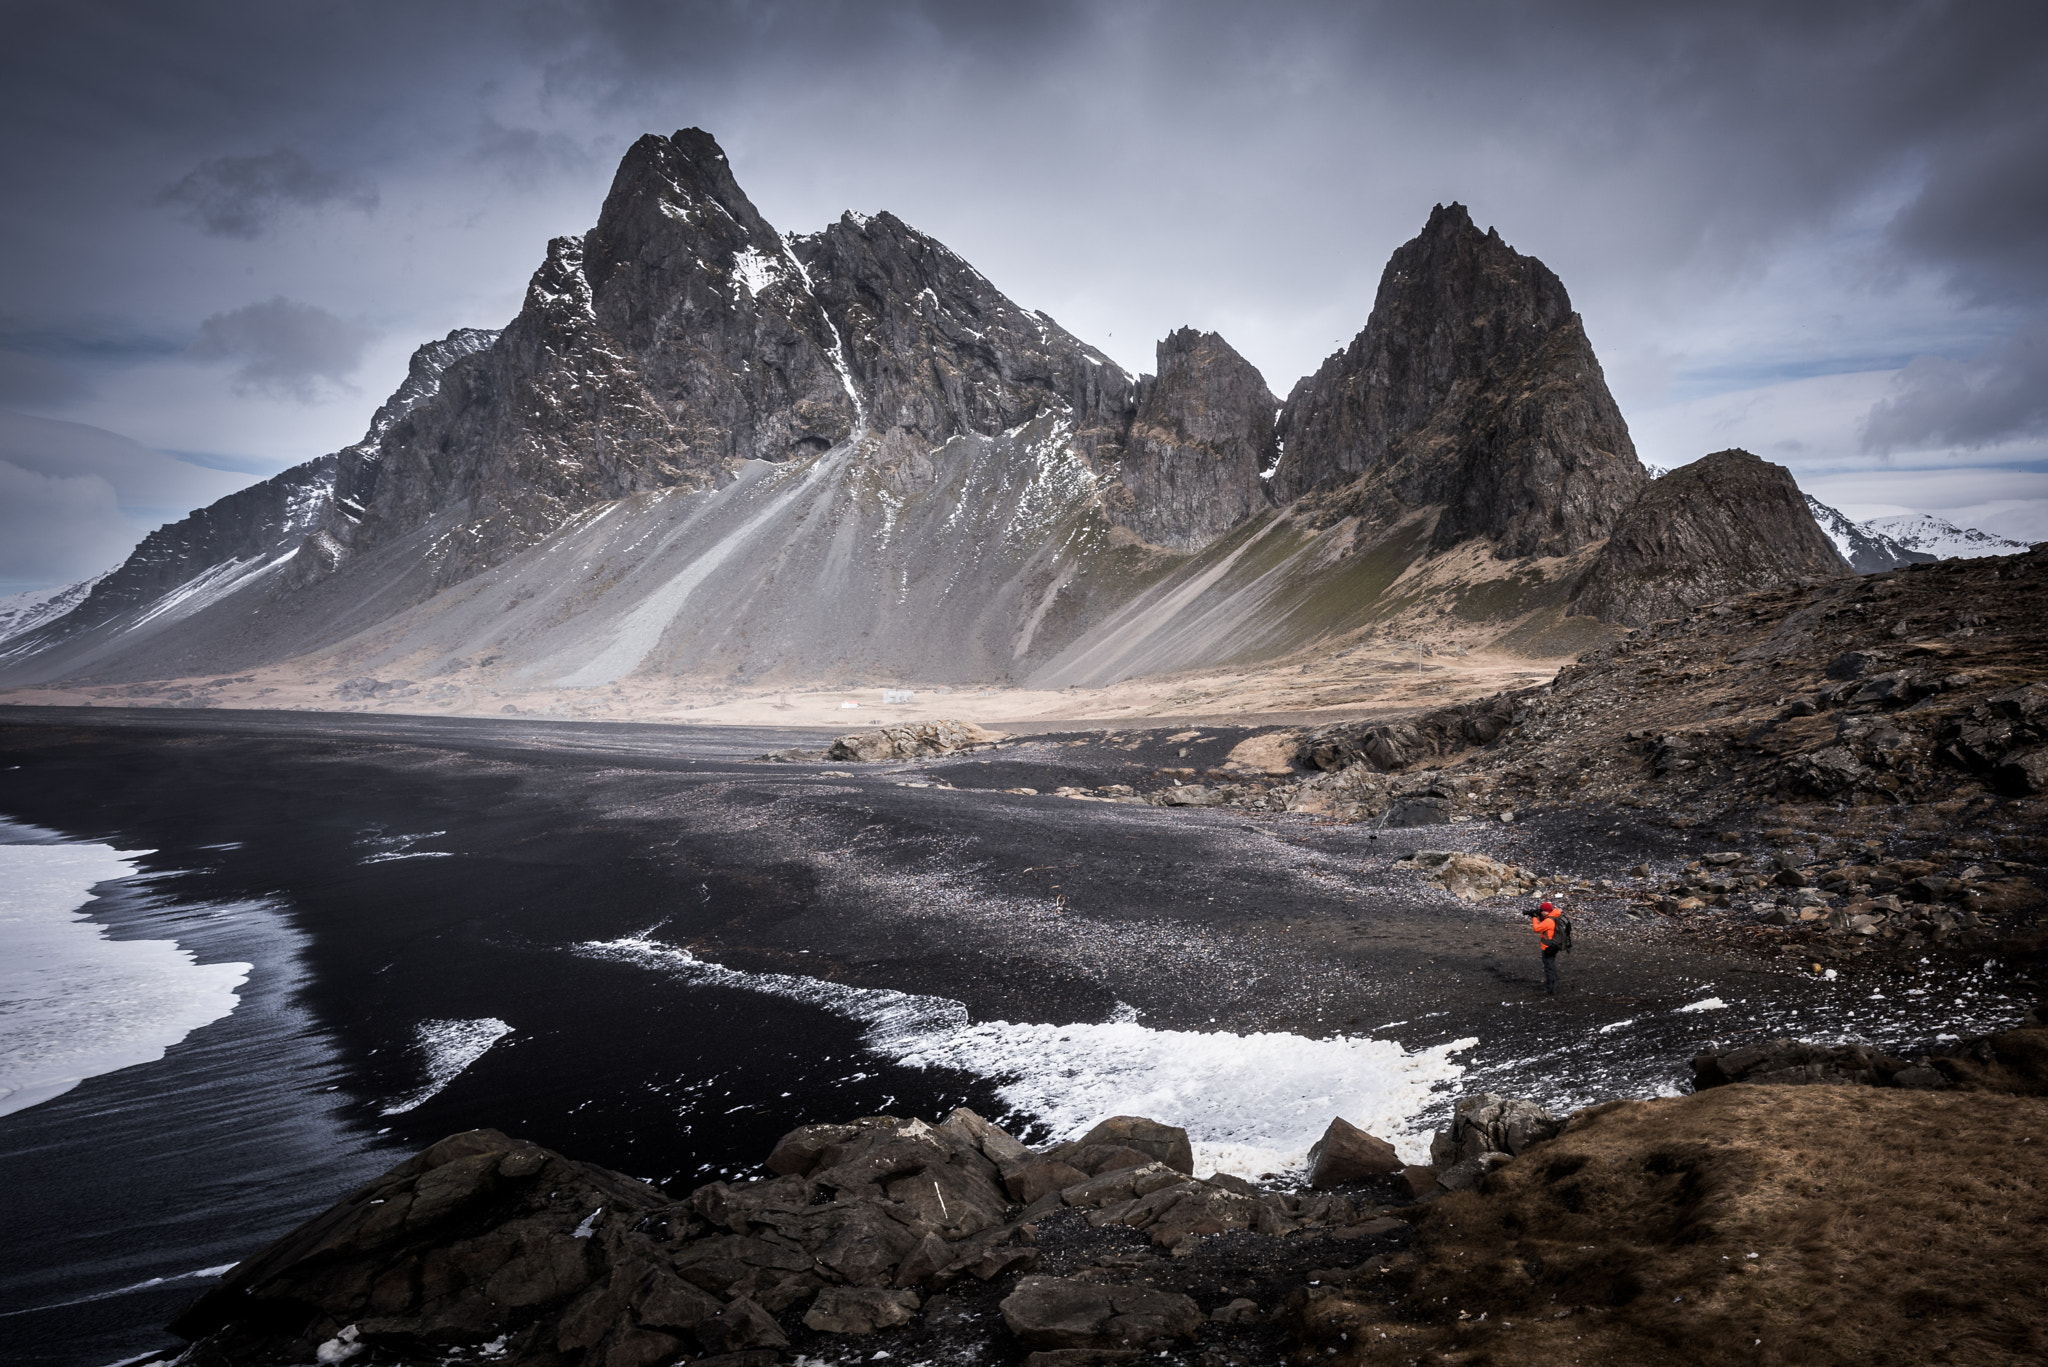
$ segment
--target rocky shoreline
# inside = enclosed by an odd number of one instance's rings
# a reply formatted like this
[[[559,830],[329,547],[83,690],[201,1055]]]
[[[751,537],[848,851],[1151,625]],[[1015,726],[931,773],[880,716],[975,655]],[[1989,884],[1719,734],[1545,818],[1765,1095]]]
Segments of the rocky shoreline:
[[[1639,1361],[1689,1317],[1676,1309],[1710,1266],[1709,1327],[1727,1341],[1689,1346],[1688,1362],[1738,1357],[1734,1319],[1772,1320],[1770,1361],[1929,1361],[1829,1351],[1756,1289],[1815,1254],[1814,1222],[1865,1217],[1834,1210],[1818,1168],[1805,1172],[1803,1241],[1751,1227],[1772,1198],[1758,1165],[1793,1160],[1769,1119],[1787,1108],[1832,1137],[1838,1161],[1915,1136],[1907,1162],[1937,1172],[1995,1127],[2015,1154],[2005,1170],[1978,1173],[2003,1203],[1987,1256],[2033,1255],[2048,1233],[2048,1036],[2042,1004],[2022,1026],[1914,1063],[1790,1040],[1696,1057],[1694,1096],[1605,1103],[1566,1117],[1496,1094],[1465,1097],[1432,1142],[1430,1165],[1406,1165],[1386,1143],[1336,1118],[1296,1183],[1196,1175],[1186,1130],[1138,1117],[1111,1117],[1077,1139],[1035,1151],[965,1107],[936,1123],[886,1116],[803,1126],[783,1136],[752,1181],[713,1181],[682,1197],[492,1130],[455,1134],[399,1165],[231,1271],[171,1326],[191,1343],[178,1367],[485,1362],[551,1367],[770,1367],[777,1363],[986,1356],[1044,1367],[1160,1360],[1211,1367],[1278,1361],[1551,1361],[1565,1324],[1578,1361]],[[1950,1316],[1902,1315],[1976,1344],[1956,1361],[2019,1362],[2048,1340],[2048,1320],[2031,1307],[1982,1311],[1983,1326],[1956,1324],[1962,1307],[1925,1290]],[[1885,1261],[1880,1229],[1858,1230],[1836,1254]],[[1991,1218],[1983,1200],[1946,1178],[1929,1178],[1974,1220]],[[1512,1337],[1515,1315],[1540,1326]]]

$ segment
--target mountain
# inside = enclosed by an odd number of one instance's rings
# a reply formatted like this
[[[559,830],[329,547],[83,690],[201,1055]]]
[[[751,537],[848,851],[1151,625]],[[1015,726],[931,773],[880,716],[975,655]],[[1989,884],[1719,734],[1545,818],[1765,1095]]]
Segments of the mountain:
[[[1931,514],[1908,514],[1871,519],[1862,524],[1865,530],[1893,541],[1910,554],[1931,559],[1971,558],[2024,553],[2029,545],[1974,529],[1964,529]]]
[[[1964,529],[1930,514],[1897,515],[1854,522],[1844,514],[1808,495],[1806,500],[1818,525],[1834,544],[1839,553],[1858,573],[1875,573],[1913,563],[1929,563],[1944,559],[2016,554],[2029,548],[2024,544],[1973,529]]]
[[[1720,451],[1660,476],[1631,505],[1572,594],[1571,611],[1638,628],[1660,619],[1683,617],[1692,609],[1723,598],[1788,584],[1847,577],[1852,573],[1817,524],[1789,471],[1740,449]]]
[[[0,596],[0,643],[62,618],[85,600],[102,576],[67,585],[31,590]]]
[[[0,645],[0,680],[128,682],[289,667],[302,679],[395,674],[497,691],[669,687],[680,678],[738,688],[906,679],[1061,687],[1326,651],[1390,628],[1555,655],[1614,629],[1598,592],[1568,621],[1567,600],[1649,485],[1566,290],[1549,270],[1446,205],[1389,262],[1365,329],[1279,404],[1258,372],[1219,335],[1183,327],[1158,344],[1156,375],[1133,378],[1045,314],[1019,306],[949,248],[889,214],[845,215],[816,234],[780,236],[745,195],[710,135],[690,129],[633,144],[589,233],[551,241],[516,317],[500,331],[464,329],[424,346],[359,443],[241,491],[155,533],[69,612]]]
[[[1437,552],[1474,537],[1488,537],[1500,558],[1568,554],[1604,537],[1647,479],[1564,285],[1541,262],[1508,248],[1496,231],[1479,232],[1462,205],[1437,206],[1420,236],[1396,250],[1385,271],[1365,330],[1292,391],[1278,423],[1283,453],[1272,483],[1280,499],[1318,494],[1326,515],[1356,515],[1385,526],[1421,505],[1443,508],[1427,544]]]
[[[1930,562],[1938,558],[1909,548],[1891,537],[1873,530],[1870,524],[1854,522],[1844,514],[1807,494],[1806,502],[1816,523],[1833,544],[1843,560],[1859,573],[1875,573],[1918,562]]]

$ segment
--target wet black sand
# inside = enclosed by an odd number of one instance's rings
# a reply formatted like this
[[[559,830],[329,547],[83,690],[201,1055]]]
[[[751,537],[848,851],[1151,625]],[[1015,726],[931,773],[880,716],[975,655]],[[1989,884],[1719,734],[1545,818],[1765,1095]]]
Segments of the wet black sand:
[[[1388,832],[1301,816],[1137,807],[1004,793],[1000,788],[1160,782],[1159,768],[1216,764],[1243,733],[1212,731],[1194,748],[1138,733],[1037,735],[988,754],[908,765],[766,764],[764,751],[822,743],[820,735],[755,729],[361,716],[22,710],[0,717],[0,813],[81,838],[155,850],[163,894],[194,903],[269,898],[303,943],[293,997],[333,1064],[335,1144],[362,1160],[303,1170],[303,1215],[327,1204],[363,1162],[482,1124],[659,1182],[687,1185],[752,1161],[792,1124],[882,1110],[935,1116],[956,1103],[998,1112],[988,1079],[909,1069],[861,1055],[856,1025],[804,1004],[722,988],[679,994],[657,974],[564,952],[575,943],[647,933],[724,964],[959,999],[978,1020],[1097,1022],[1126,1002],[1154,1028],[1376,1034],[1415,1048],[1476,1036],[1467,1081],[1566,1104],[1675,1086],[1697,1047],[1771,1025],[1674,1011],[1710,993],[1760,1004],[1810,1002],[1816,989],[1783,967],[1709,950],[1614,908],[1579,905],[1580,940],[1559,999],[1542,998],[1534,940],[1517,908],[1462,904],[1390,864],[1415,848],[1477,848],[1554,875],[1611,876],[1644,858],[1667,868],[1689,857],[1683,836],[1585,811],[1499,825]],[[421,1083],[417,1022],[500,1017],[516,1032],[417,1111],[381,1113]],[[93,1146],[59,1135],[10,1206],[93,1183]],[[152,1066],[89,1081],[68,1097],[0,1122],[0,1143],[137,1080]],[[205,1152],[162,1163],[153,1180],[199,1193],[227,1179]],[[219,1220],[256,1245],[290,1223],[283,1208],[256,1217],[225,1202]],[[34,1235],[9,1235],[0,1268],[18,1273],[41,1257]],[[106,1361],[40,1343],[35,1361]],[[259,1103],[288,1109],[288,1088]]]

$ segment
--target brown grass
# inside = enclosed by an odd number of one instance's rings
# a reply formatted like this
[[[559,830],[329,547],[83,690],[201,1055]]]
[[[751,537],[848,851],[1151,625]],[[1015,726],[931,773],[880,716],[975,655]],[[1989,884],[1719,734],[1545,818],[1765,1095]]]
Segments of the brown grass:
[[[1983,1094],[1897,1092],[1865,1088],[1735,1086],[1682,1098],[1614,1103],[1583,1114],[1566,1133],[1491,1176],[1485,1189],[1440,1200],[1419,1226],[1415,1262],[1392,1270],[1379,1297],[1365,1287],[1306,1307],[1303,1324],[1310,1342],[1352,1362],[1452,1362],[1519,1367],[1523,1364],[2041,1364],[2048,1356],[2048,1100]]]

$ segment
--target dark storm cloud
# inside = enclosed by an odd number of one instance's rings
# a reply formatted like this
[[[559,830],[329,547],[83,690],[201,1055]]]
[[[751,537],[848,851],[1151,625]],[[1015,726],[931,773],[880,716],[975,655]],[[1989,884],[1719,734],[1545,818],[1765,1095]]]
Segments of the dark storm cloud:
[[[360,365],[363,352],[375,335],[367,328],[342,319],[316,306],[279,297],[205,319],[187,354],[196,360],[239,362],[234,374],[237,387],[252,392],[311,403],[320,393],[320,381],[343,385]]]
[[[377,188],[361,180],[316,166],[298,151],[282,148],[265,153],[245,156],[222,156],[208,159],[158,194],[159,202],[182,207],[205,231],[226,237],[255,238],[274,226],[282,210],[289,206],[316,207],[337,201],[366,213],[378,206]]]
[[[393,338],[502,322],[548,235],[589,225],[617,157],[639,133],[700,125],[722,140],[746,189],[781,228],[812,230],[846,207],[893,210],[950,243],[1027,305],[1046,308],[1128,361],[1181,322],[1224,330],[1282,391],[1363,323],[1382,262],[1438,200],[1456,199],[1565,276],[1615,376],[1633,357],[1654,374],[1670,326],[1751,288],[1797,245],[1809,255],[1773,288],[1781,313],[1718,331],[1715,354],[1680,358],[1691,372],[1748,360],[1763,379],[1842,365],[1843,351],[1806,348],[1796,310],[1943,282],[1956,312],[1937,329],[1917,315],[1867,342],[1858,358],[1939,352],[1966,367],[1987,341],[2048,323],[2048,106],[2048,11],[2035,0],[1718,0],[1714,3],[1125,0],[981,4],[920,0],[362,0],[342,6],[84,0],[16,8],[1,52],[0,299],[59,331],[83,316],[132,311],[142,331],[175,332],[233,300],[281,295],[375,320]],[[319,393],[363,351],[308,366],[236,353],[249,391]],[[202,235],[145,206],[162,188]],[[205,444],[197,433],[150,433],[160,444]]]
[[[1894,379],[1891,393],[1871,409],[1861,433],[1866,449],[1883,452],[1944,447],[1979,448],[2018,438],[2048,435],[2048,333],[2018,336],[1967,362],[1926,355],[1911,361]]]

